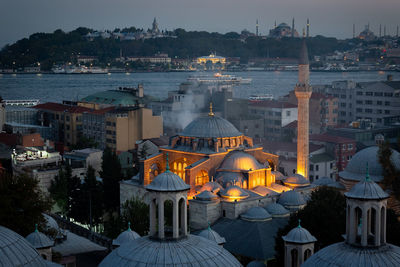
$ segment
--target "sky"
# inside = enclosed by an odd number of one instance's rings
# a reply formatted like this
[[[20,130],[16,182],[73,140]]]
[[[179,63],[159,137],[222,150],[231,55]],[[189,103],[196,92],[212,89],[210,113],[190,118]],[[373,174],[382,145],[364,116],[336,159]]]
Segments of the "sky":
[[[395,34],[397,25],[400,25],[400,0],[32,0],[0,0],[0,48],[37,32],[52,32],[57,29],[69,31],[81,26],[92,28],[98,30],[120,28],[133,26],[146,29],[150,28],[154,17],[158,20],[160,29],[172,30],[178,28],[183,28],[187,30],[201,30],[224,33],[231,31],[239,32],[245,28],[255,33],[256,18],[260,24],[259,32],[266,35],[273,26],[275,21],[291,24],[292,17],[295,17],[295,28],[301,33],[307,19],[310,19],[310,34],[336,37],[342,39],[352,37],[352,24],[356,24],[356,33],[360,32],[369,21],[372,32],[379,33],[379,24],[386,25],[388,34]]]

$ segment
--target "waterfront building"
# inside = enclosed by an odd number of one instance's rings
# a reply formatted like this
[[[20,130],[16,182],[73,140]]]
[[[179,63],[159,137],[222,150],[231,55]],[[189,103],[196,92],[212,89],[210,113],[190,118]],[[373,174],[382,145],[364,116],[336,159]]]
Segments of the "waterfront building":
[[[171,62],[171,58],[167,56],[169,55],[167,54],[163,54],[159,53],[152,56],[146,56],[148,57],[142,56],[131,56],[125,57],[125,62],[134,62],[139,61],[144,63],[159,64],[170,64]]]
[[[105,131],[106,125],[106,113],[114,109],[116,107],[112,106],[111,107],[103,108],[95,110],[91,110],[82,114],[82,123],[83,121],[82,133],[85,137],[89,138],[97,144],[100,149],[104,150],[106,147],[106,129]]]
[[[297,116],[298,109],[296,104],[274,100],[268,100],[264,101],[249,102],[248,110],[250,115],[256,116],[260,116],[264,121],[264,132],[263,136],[269,140],[282,140],[284,137],[284,127],[294,121],[298,119],[298,114]]]
[[[86,148],[78,150],[73,150],[70,152],[65,152],[63,156],[64,160],[68,162],[69,166],[76,172],[81,169],[80,173],[84,173],[85,176],[90,165],[95,171],[95,175],[98,176],[101,170],[103,151],[99,149]]]
[[[298,101],[298,120],[297,151],[297,173],[302,175],[308,179],[309,162],[309,100],[312,93],[312,89],[309,83],[309,64],[308,53],[306,43],[304,38],[303,40],[300,54],[299,63],[298,82],[295,87],[295,94]]]
[[[196,59],[196,63],[204,69],[224,69],[225,67],[226,62],[226,58],[221,56],[217,56],[216,54],[211,54],[208,56],[203,56],[199,57]]]

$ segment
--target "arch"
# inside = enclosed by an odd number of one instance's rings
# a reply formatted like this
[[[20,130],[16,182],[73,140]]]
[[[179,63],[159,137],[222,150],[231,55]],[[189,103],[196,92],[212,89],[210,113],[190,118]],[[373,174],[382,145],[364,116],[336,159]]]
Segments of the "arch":
[[[356,243],[361,244],[362,226],[363,222],[362,221],[363,212],[361,208],[357,206],[357,207],[354,208],[354,212],[355,220],[354,219],[355,225],[351,226],[354,227],[355,227],[355,232],[354,230],[356,236],[355,241]]]
[[[292,249],[290,253],[291,255],[291,266],[293,267],[297,267],[298,265],[298,252],[297,248],[293,248],[295,249]]]
[[[164,236],[168,238],[168,237],[172,237],[173,231],[173,217],[174,201],[168,198],[164,200],[164,201],[162,204],[164,208],[164,231],[165,235]]]
[[[196,186],[200,185],[204,185],[205,183],[209,182],[209,176],[207,171],[205,170],[201,170],[196,176],[195,180],[195,184]]]
[[[386,212],[385,207],[384,205],[381,209],[380,214],[380,226],[381,224],[380,231],[380,244],[382,244],[386,243],[386,228],[385,230],[386,224]]]
[[[186,235],[186,231],[187,231],[186,227],[187,217],[186,219],[187,213],[187,203],[185,198],[183,197],[181,197],[178,202],[179,216],[179,236],[184,235]]]
[[[180,159],[176,159],[172,164],[172,168],[171,171],[180,177],[184,180],[185,180],[185,169],[188,165],[187,160],[186,158],[178,158]]]
[[[159,164],[157,163],[153,163],[150,167],[148,171],[149,172],[149,176],[150,184],[154,179],[158,174],[159,174],[161,169]]]
[[[311,258],[312,253],[311,249],[306,249],[304,252],[304,260],[302,261],[306,261],[310,256]]]

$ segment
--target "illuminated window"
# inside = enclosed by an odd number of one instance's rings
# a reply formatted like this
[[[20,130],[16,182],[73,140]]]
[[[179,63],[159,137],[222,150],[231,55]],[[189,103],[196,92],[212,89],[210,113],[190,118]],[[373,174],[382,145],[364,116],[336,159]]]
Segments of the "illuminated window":
[[[209,180],[208,172],[204,170],[203,170],[199,172],[195,179],[195,184],[198,185],[202,185],[208,182]]]
[[[172,170],[171,171],[182,178],[184,181],[185,179],[185,168],[187,167],[186,158],[182,158],[173,162],[172,166],[173,166]]]

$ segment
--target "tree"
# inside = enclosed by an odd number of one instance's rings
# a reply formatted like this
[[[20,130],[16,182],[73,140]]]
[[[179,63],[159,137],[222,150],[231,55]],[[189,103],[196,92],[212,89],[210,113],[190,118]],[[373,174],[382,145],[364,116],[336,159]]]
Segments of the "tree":
[[[68,181],[65,172],[62,167],[61,169],[60,167],[58,175],[51,181],[50,189],[49,187],[50,196],[55,202],[55,203],[60,210],[62,214],[66,215],[68,208]]]
[[[102,170],[100,173],[103,183],[103,193],[106,200],[104,202],[105,208],[104,206],[106,212],[115,212],[115,211],[119,212],[120,203],[119,202],[119,183],[123,177],[120,163],[118,157],[110,148],[106,148],[103,153],[102,162]]]
[[[400,170],[397,170],[393,163],[391,159],[392,155],[392,150],[391,150],[389,142],[386,141],[386,142],[380,145],[379,152],[378,151],[379,159],[379,163],[382,165],[383,169],[383,183],[387,189],[392,190],[395,197],[399,200],[400,200]]]
[[[25,175],[16,176],[14,177],[9,174],[1,174],[0,179],[0,225],[7,227],[23,236],[25,236],[34,231],[34,225],[38,223],[40,228],[43,228],[45,221],[42,213],[49,211],[52,205],[50,199],[44,196],[38,187],[38,181]]]
[[[92,138],[89,137],[89,138],[83,135],[79,136],[77,144],[71,145],[71,149],[74,150],[76,150],[88,148],[96,148],[98,147],[98,143]]]

